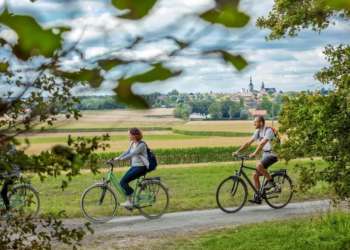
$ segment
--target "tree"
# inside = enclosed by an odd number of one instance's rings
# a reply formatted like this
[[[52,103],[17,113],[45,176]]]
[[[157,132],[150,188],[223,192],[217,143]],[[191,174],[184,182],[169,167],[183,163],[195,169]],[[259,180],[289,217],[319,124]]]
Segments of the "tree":
[[[248,112],[244,109],[242,109],[241,108],[240,113],[239,119],[242,120],[248,120],[249,116]]]
[[[226,98],[220,101],[220,102],[222,118],[226,119],[230,119],[230,112],[231,106],[233,102],[228,98]]]
[[[186,120],[188,119],[192,111],[192,109],[190,105],[184,103],[180,103],[182,104],[179,104],[175,107],[174,112],[175,117],[180,118]]]
[[[230,119],[239,119],[240,117],[241,110],[240,105],[239,103],[233,102],[230,105],[229,111],[230,117]]]
[[[211,119],[222,119],[223,117],[222,111],[222,107],[220,102],[214,101],[216,102],[214,102],[209,106],[208,111],[209,114]]]
[[[324,84],[331,84],[334,88],[326,94],[319,92],[306,92],[287,97],[285,97],[283,107],[279,117],[280,131],[286,135],[286,139],[279,149],[281,156],[288,160],[292,158],[303,156],[320,156],[329,163],[327,169],[319,169],[313,164],[309,167],[301,167],[301,174],[302,188],[309,188],[320,180],[328,182],[340,198],[350,198],[350,166],[350,100],[350,45],[342,45],[335,47],[330,45],[325,48],[324,53],[330,65],[316,73],[315,78]],[[350,6],[347,1],[312,0],[302,1],[276,0],[272,10],[267,17],[262,17],[257,20],[257,26],[264,28],[268,28],[272,31],[269,35],[268,39],[279,39],[286,35],[296,36],[300,30],[311,26],[313,30],[320,32],[331,24],[334,17],[346,20],[350,17]]]
[[[350,7],[347,1],[341,0],[305,0],[301,1],[285,0],[275,0],[274,5],[267,17],[259,17],[256,23],[258,27],[271,29],[271,33],[266,37],[269,39],[280,39],[286,36],[294,37],[303,29],[310,27],[316,32],[320,32],[333,23],[332,18],[336,17],[340,19],[347,20],[350,15]]]
[[[273,104],[267,96],[263,96],[261,103],[259,104],[259,108],[263,109],[267,111],[269,115],[273,115],[271,114],[272,108],[272,106]]]

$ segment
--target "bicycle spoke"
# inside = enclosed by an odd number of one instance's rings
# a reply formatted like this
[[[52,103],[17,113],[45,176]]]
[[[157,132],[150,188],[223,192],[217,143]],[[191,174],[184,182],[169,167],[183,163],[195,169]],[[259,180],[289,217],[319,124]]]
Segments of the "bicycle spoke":
[[[148,182],[143,184],[138,193],[137,193],[135,198],[137,203],[136,205],[140,212],[146,217],[152,219],[159,218],[166,210],[168,206],[169,200],[168,194],[166,189],[161,183],[157,182]]]
[[[246,201],[247,197],[247,188],[243,181],[241,179],[234,177],[230,177],[226,179],[219,185],[216,196],[216,198],[219,208],[225,212],[230,213],[236,212],[242,208]]]
[[[281,208],[287,205],[291,199],[293,194],[293,186],[291,181],[289,177],[283,174],[278,174],[274,176],[273,177],[275,183],[275,187],[270,190],[266,191],[265,195],[265,199],[268,205],[269,205],[274,208]]]
[[[86,218],[93,222],[105,222],[111,219],[115,214],[117,207],[117,201],[115,196],[113,192],[106,185],[102,184],[96,184],[87,189],[82,195],[81,206],[82,211]]]

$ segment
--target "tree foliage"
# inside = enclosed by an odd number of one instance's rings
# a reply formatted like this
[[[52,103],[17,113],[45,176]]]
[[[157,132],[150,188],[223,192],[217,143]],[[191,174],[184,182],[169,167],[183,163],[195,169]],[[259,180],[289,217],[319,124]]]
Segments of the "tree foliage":
[[[296,157],[311,156],[320,156],[330,164],[326,169],[320,169],[312,163],[308,168],[304,166],[300,168],[302,188],[308,188],[314,185],[320,180],[328,182],[334,189],[339,198],[350,198],[350,192],[350,136],[350,45],[333,46],[329,45],[323,50],[329,65],[315,74],[315,78],[322,83],[333,87],[326,95],[321,91],[300,93],[294,96],[285,97],[283,108],[279,117],[280,131],[286,135],[286,139],[279,150],[281,156],[288,160]],[[267,17],[262,17],[257,20],[257,25],[262,28],[268,28],[272,31],[267,38],[272,39],[278,39],[285,36],[296,36],[300,30],[310,27],[314,30],[319,32],[328,27],[337,18],[346,22],[350,16],[350,7],[347,1],[310,0],[304,1],[275,0],[274,6]]]
[[[261,28],[267,28],[271,30],[271,33],[266,37],[269,39],[279,39],[288,36],[296,36],[302,30],[310,27],[315,31],[320,32],[336,21],[331,18],[337,17],[341,19],[348,19],[350,16],[350,10],[349,6],[345,4],[345,0],[343,5],[341,1],[333,0],[329,1],[325,0],[275,0],[274,5],[267,17],[258,17],[256,25]]]

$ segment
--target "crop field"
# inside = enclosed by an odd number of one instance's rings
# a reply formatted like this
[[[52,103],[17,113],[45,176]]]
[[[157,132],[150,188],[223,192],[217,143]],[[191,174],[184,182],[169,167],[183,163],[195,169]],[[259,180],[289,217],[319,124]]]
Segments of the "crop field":
[[[148,142],[149,146],[155,149],[170,149],[206,147],[220,147],[237,146],[247,141],[250,137],[254,130],[252,121],[191,121],[187,122],[173,117],[173,109],[161,108],[148,110],[113,110],[91,111],[83,111],[82,116],[79,120],[59,118],[50,131],[46,132],[28,134],[20,138],[20,141],[24,141],[24,137],[28,138],[30,142],[30,146],[26,149],[26,152],[33,154],[50,149],[53,145],[66,143],[68,133],[74,136],[92,136],[101,135],[108,132],[111,136],[110,147],[106,152],[119,152],[125,150],[128,146],[127,128],[136,126],[144,129],[144,139]],[[271,125],[270,120],[267,125]]]
[[[246,141],[250,137],[221,137],[199,136],[191,136],[176,134],[149,134],[145,133],[145,139],[150,147],[154,149],[169,148],[183,148],[204,147],[233,146],[237,146],[241,144]],[[41,152],[42,150],[46,150],[50,149],[53,145],[61,143],[65,143],[67,136],[54,137],[52,136],[47,137],[41,136],[32,136],[28,139],[30,139],[31,144],[27,150],[27,152],[32,154]],[[111,141],[109,142],[111,147],[106,150],[112,152],[117,152],[121,151],[126,150],[129,144],[128,137],[125,131],[123,135],[111,135]]]
[[[245,121],[246,120],[242,121],[191,121],[181,125],[174,127],[177,129],[192,131],[215,131],[236,132],[252,132],[254,131],[253,122],[249,120]],[[272,126],[272,121],[267,121],[267,126]],[[278,125],[275,121],[273,125],[274,127],[278,126]]]
[[[54,128],[63,128],[67,129],[72,128],[72,129],[81,128],[104,128],[107,130],[110,128],[125,128],[137,126],[148,127],[167,127],[172,126],[183,123],[183,121],[174,117],[173,114],[173,109],[159,108],[160,109],[140,110],[128,110],[124,109],[112,110],[86,111],[82,111],[82,117],[77,120],[72,118],[68,120],[63,117],[59,117],[55,123]]]
[[[68,134],[75,136],[94,136],[109,133],[111,137],[109,152],[119,152],[125,150],[128,145],[127,129],[134,126],[144,128],[144,138],[152,148],[156,149],[208,147],[217,147],[238,146],[247,140],[254,129],[251,121],[214,121],[186,122],[176,118],[173,115],[173,109],[159,108],[160,109],[142,110],[113,110],[91,111],[82,111],[83,116],[79,120],[59,118],[52,128],[58,131],[53,131],[27,134],[19,139],[24,142],[24,137],[28,138],[30,142],[30,146],[26,149],[27,152],[33,154],[49,149],[54,145],[66,142]],[[187,133],[187,131],[197,131],[197,134]],[[125,131],[112,131],[120,129]],[[206,131],[210,131],[215,133],[206,133]],[[176,129],[182,130],[177,132]]]

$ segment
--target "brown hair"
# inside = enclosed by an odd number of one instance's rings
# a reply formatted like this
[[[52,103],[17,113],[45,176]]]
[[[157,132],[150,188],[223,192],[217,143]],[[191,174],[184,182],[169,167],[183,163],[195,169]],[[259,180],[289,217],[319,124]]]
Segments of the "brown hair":
[[[265,124],[265,120],[264,116],[257,116],[256,118],[258,121],[263,123],[264,126]]]
[[[143,136],[142,131],[140,129],[136,128],[131,128],[130,130],[129,128],[129,133],[134,136],[137,141],[138,141],[142,140]]]

